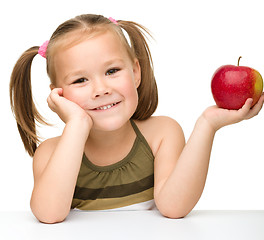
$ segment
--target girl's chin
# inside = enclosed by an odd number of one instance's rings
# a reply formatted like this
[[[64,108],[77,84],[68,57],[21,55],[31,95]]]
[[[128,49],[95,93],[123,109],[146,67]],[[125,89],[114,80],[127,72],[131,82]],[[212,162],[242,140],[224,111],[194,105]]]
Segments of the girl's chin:
[[[119,129],[123,127],[129,120],[130,119],[110,118],[112,119],[104,118],[106,119],[98,120],[94,120],[93,118],[93,128],[94,130],[107,131],[114,131]]]

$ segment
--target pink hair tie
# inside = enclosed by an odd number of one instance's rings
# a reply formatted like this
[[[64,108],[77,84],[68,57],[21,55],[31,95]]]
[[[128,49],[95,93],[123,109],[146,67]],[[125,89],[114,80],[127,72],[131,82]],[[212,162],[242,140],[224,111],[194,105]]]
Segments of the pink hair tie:
[[[46,54],[48,43],[49,45],[49,40],[46,41],[39,47],[38,54],[45,58],[46,58]]]
[[[110,17],[108,19],[115,24],[118,25],[118,23],[114,18]]]

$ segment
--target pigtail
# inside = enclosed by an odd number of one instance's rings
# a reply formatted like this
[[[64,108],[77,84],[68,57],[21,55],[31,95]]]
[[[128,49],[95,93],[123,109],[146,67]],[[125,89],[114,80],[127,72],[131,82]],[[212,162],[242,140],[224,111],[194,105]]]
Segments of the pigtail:
[[[39,140],[36,131],[36,127],[35,120],[43,124],[47,124],[37,110],[32,98],[31,75],[31,68],[32,62],[35,56],[38,52],[39,47],[32,47],[23,53],[15,65],[11,76],[10,87],[10,98],[11,108],[15,116],[17,122],[17,126],[26,151],[28,152],[30,156],[33,156],[39,142]]]
[[[123,21],[118,21],[118,25],[126,31],[130,39],[132,51],[134,52],[135,56],[139,61],[141,69],[141,82],[138,88],[138,95],[139,97],[138,106],[132,118],[134,119],[143,120],[149,118],[155,111],[157,107],[158,103],[158,92],[153,69],[153,64],[151,55],[149,47],[145,38],[146,37],[145,33],[151,36],[149,32],[146,28],[139,24],[134,22],[128,21]]]

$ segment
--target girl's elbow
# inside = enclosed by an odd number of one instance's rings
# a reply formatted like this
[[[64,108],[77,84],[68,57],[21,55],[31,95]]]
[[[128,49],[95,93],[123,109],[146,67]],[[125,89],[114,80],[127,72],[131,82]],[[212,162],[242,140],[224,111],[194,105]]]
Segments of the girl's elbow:
[[[52,214],[47,213],[43,214],[37,213],[32,211],[35,217],[36,217],[39,222],[47,224],[53,224],[60,223],[64,221],[66,219],[67,215],[61,215],[50,213]]]
[[[175,206],[175,205],[160,203],[159,205],[156,201],[156,205],[160,213],[165,217],[173,219],[179,219],[183,218],[189,214],[191,210],[187,209],[186,206]]]
[[[188,215],[189,212],[186,212],[168,209],[169,210],[165,209],[167,210],[159,210],[161,214],[165,217],[173,219],[179,219],[183,218]]]
[[[36,216],[35,214],[35,216],[38,220],[39,222],[47,224],[54,224],[63,222],[66,218],[68,216],[63,217],[65,216],[54,216],[50,215],[42,216]]]
[[[58,212],[60,211],[50,209],[48,210],[43,208],[37,207],[31,204],[31,210],[33,214],[37,219],[39,222],[47,224],[53,224],[62,222],[65,220],[69,213],[69,211],[64,211]]]

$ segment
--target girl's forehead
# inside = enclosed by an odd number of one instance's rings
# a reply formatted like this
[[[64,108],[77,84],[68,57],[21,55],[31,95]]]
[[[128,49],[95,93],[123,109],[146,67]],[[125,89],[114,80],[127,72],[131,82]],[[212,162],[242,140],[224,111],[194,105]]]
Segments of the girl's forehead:
[[[63,55],[66,57],[76,56],[81,55],[85,55],[88,57],[94,57],[97,55],[101,55],[102,58],[105,54],[105,56],[114,55],[125,58],[129,56],[128,55],[125,48],[119,38],[111,33],[107,32],[99,34],[98,34],[92,37],[86,38],[84,38],[80,40],[74,41],[75,44],[71,44],[64,48],[62,48],[58,51],[58,55]]]
[[[64,51],[68,49],[78,45],[84,42],[93,42],[97,42],[98,46],[100,44],[107,44],[102,40],[107,38],[113,42],[114,41],[121,46],[124,45],[123,42],[118,34],[112,31],[104,29],[98,29],[96,30],[78,30],[68,33],[64,36],[56,41],[53,45],[51,50],[53,57],[57,52],[62,51]],[[101,40],[101,41],[97,41],[97,40]]]
[[[94,34],[87,37],[83,36],[78,37],[77,35],[69,36],[70,38],[67,45],[62,46],[57,50],[57,54],[54,55],[54,61],[60,59],[68,59],[72,57],[79,59],[84,56],[91,58],[91,57],[96,59],[99,54],[102,60],[103,56],[107,58],[114,56],[116,57],[123,58],[129,60],[133,60],[127,50],[123,43],[118,35],[108,31],[98,33]]]

